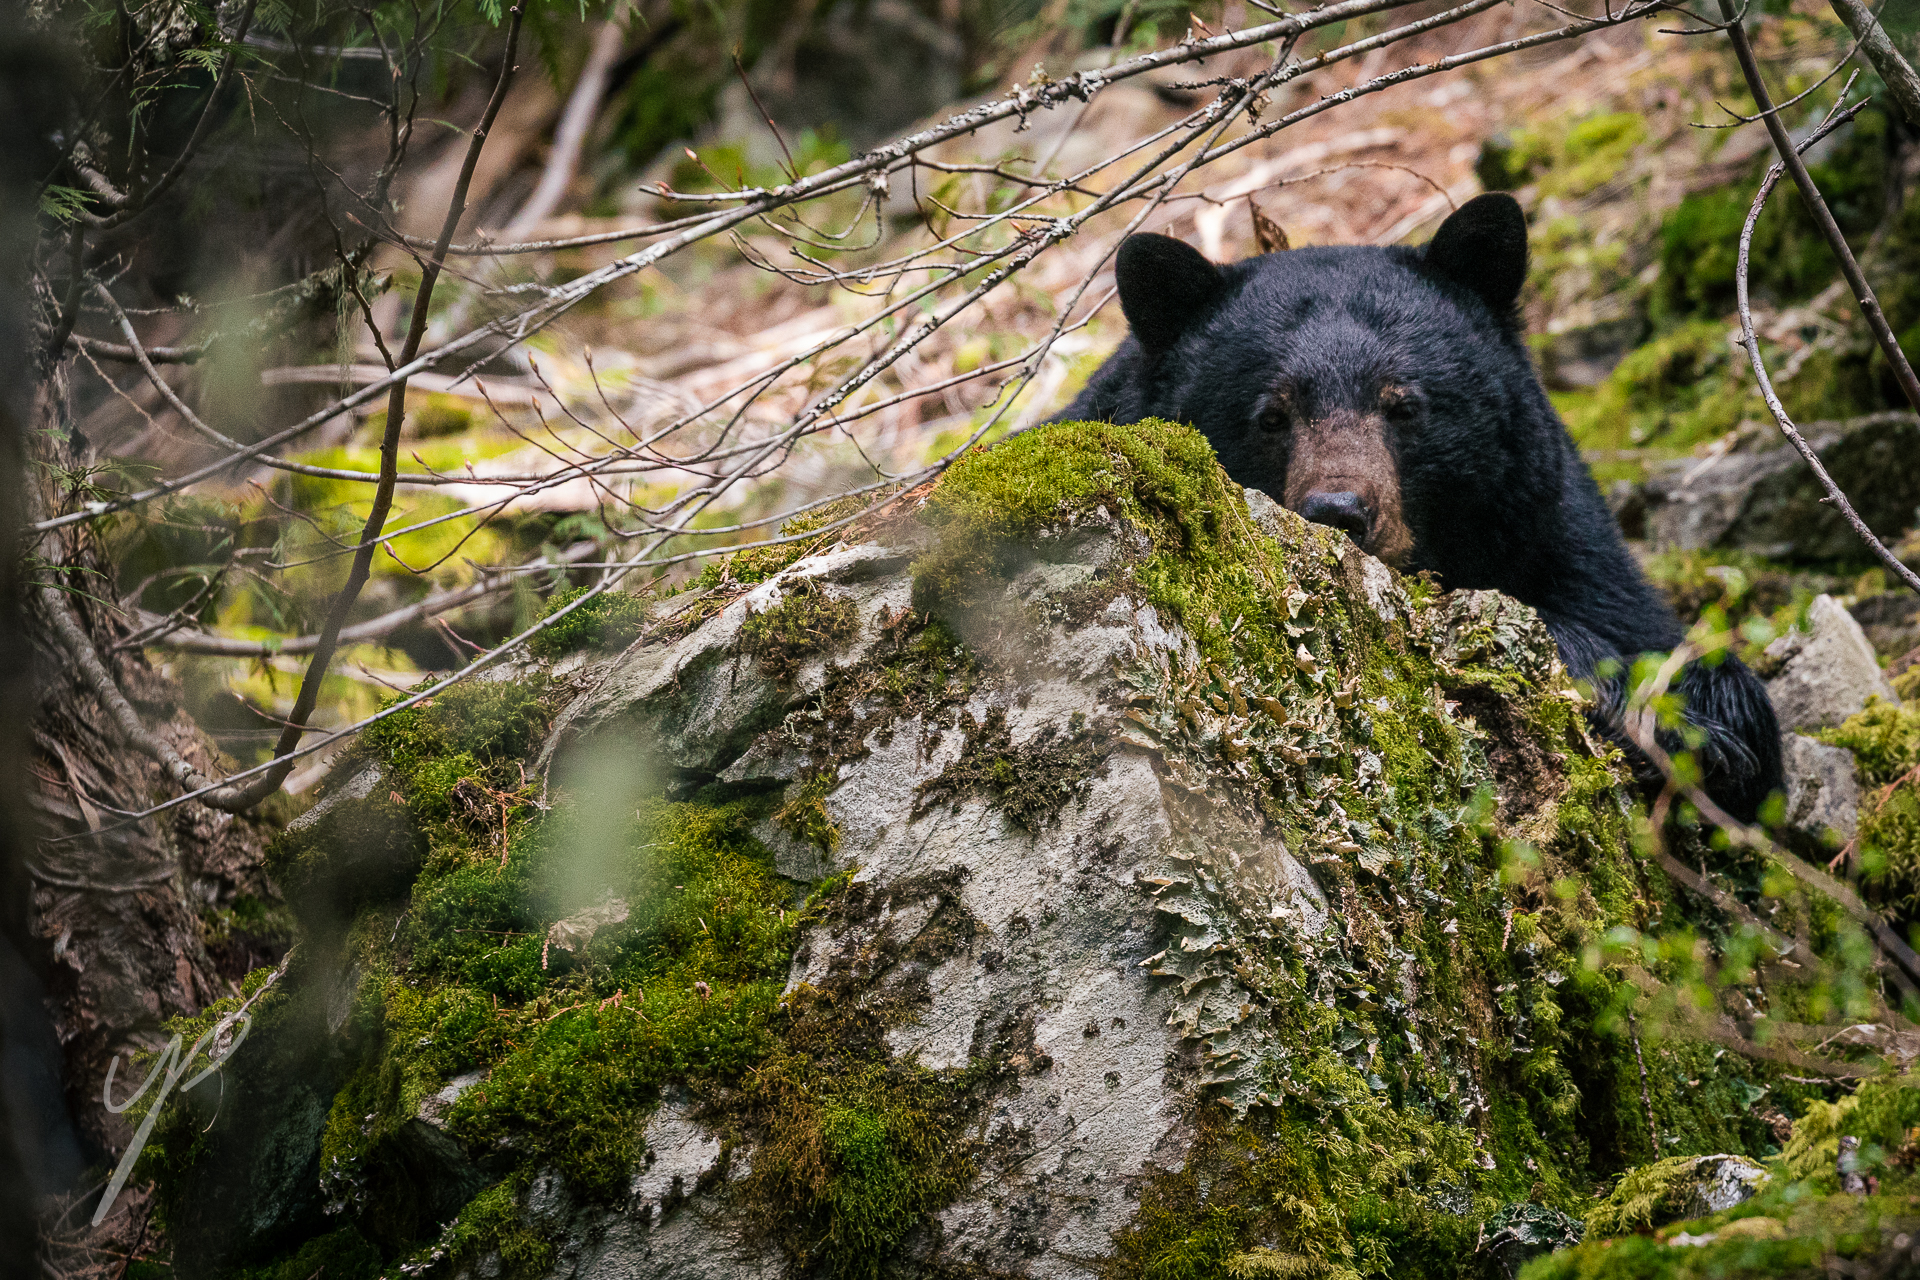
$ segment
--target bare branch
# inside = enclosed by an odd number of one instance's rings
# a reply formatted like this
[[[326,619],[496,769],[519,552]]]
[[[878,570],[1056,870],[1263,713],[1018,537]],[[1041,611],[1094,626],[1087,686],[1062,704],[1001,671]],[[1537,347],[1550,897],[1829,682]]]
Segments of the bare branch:
[[[1891,93],[1910,126],[1920,130],[1920,75],[1895,47],[1876,17],[1861,0],[1830,0],[1831,7],[1857,39],[1858,45]]]
[[[587,559],[598,548],[593,542],[582,542],[552,561],[544,558],[492,573],[466,586],[435,592],[411,605],[341,629],[336,639],[339,644],[355,644],[380,639],[416,622],[434,618],[510,588],[517,575],[566,567]],[[318,648],[323,637],[318,633],[265,642],[245,640],[197,630],[166,629],[144,643],[188,653],[229,657],[254,658],[311,653]],[[162,628],[169,620],[143,611],[138,616],[147,628]]]
[[[275,763],[239,794],[249,806],[278,788],[292,768],[296,749],[317,703],[322,683],[348,616],[370,574],[372,558],[392,503],[400,431],[404,417],[406,378],[399,377],[392,386],[381,452],[381,480],[346,582],[338,592],[313,649],[314,653],[275,751]],[[440,253],[450,241],[466,208],[467,191],[489,131],[512,82],[522,22],[522,7],[512,7],[503,64],[481,121],[475,131],[449,205],[440,238]],[[436,264],[425,272],[415,299],[414,311],[406,342],[398,359],[403,366],[415,359],[425,333],[429,308],[438,272]]]
[[[1748,85],[1786,172],[1790,175],[1834,256],[1838,261],[1866,321],[1910,404],[1920,412],[1920,383],[1891,330],[1877,298],[1787,132],[1773,106],[1744,26],[1735,20],[1731,0],[1720,0],[1720,9],[1728,24],[1727,30]],[[1919,591],[1920,582],[1909,573],[1904,576]]]
[[[1752,316],[1749,288],[1751,241],[1765,203],[1785,168],[1781,162],[1773,164],[1756,193],[1742,229],[1738,245],[1735,281],[1742,344],[1748,353],[1760,391],[1779,428],[1807,464],[1826,493],[1826,501],[1838,511],[1861,540],[1894,575],[1915,592],[1920,592],[1920,577],[1895,556],[1868,527],[1784,409],[1765,366]],[[1867,99],[1835,114],[1802,145],[1809,146],[1867,106]],[[1799,163],[1798,151],[1787,141],[1784,153]],[[1827,210],[1815,189],[1811,198],[1823,213]],[[1777,117],[1768,116],[1769,127],[1778,128]]]
[[[557,126],[552,149],[536,188],[501,234],[511,239],[522,236],[555,211],[573,181],[582,149],[606,91],[609,75],[620,55],[624,39],[624,29],[614,16],[604,20],[595,34],[586,61]],[[447,253],[444,245],[437,252]]]

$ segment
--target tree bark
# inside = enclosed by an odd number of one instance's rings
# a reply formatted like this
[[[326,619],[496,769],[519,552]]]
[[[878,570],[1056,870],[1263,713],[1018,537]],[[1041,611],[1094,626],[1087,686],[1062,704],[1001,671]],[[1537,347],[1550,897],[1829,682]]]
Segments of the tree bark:
[[[163,1023],[231,994],[249,970],[278,960],[289,939],[236,925],[231,910],[245,897],[276,913],[280,897],[263,869],[271,815],[234,815],[191,804],[141,822],[122,823],[114,811],[138,810],[178,792],[160,764],[128,742],[31,592],[21,616],[31,690],[22,707],[30,714],[18,775],[27,852],[18,877],[27,907],[27,954],[58,1045],[60,1091],[87,1164],[111,1168],[126,1147],[133,1125],[101,1105],[102,1084],[114,1055],[164,1047]],[[101,600],[113,598],[111,564],[90,534],[44,539],[37,576],[65,587],[65,603],[108,671],[153,735],[203,772],[223,772],[218,750],[184,711],[180,686],[137,651],[115,650],[132,628]],[[97,1231],[85,1230],[99,1194],[97,1186],[75,1188],[54,1200],[43,1222],[45,1259],[60,1275],[81,1276],[150,1238],[143,1195],[134,1187]],[[65,379],[57,369],[43,379],[33,415],[42,462],[71,467],[89,460],[51,442],[64,437],[85,448],[84,439],[66,430]]]

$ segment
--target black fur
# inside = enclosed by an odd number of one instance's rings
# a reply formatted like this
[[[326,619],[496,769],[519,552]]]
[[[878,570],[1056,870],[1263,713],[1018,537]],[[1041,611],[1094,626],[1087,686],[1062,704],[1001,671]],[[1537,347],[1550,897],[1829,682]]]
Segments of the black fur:
[[[1217,267],[1165,236],[1134,236],[1121,247],[1117,266],[1123,308],[1134,331],[1060,418],[1130,422],[1151,416],[1190,423],[1204,431],[1233,479],[1281,498],[1286,489],[1287,431],[1274,426],[1266,407],[1276,386],[1287,385],[1301,413],[1377,412],[1380,387],[1390,382],[1415,390],[1411,413],[1388,421],[1404,516],[1415,540],[1409,568],[1434,570],[1447,588],[1495,588],[1535,607],[1552,633],[1572,674],[1589,679],[1600,661],[1675,648],[1684,630],[1646,582],[1625,545],[1588,469],[1537,379],[1514,304],[1526,272],[1525,220],[1509,196],[1482,196],[1450,217],[1427,248],[1305,247]],[[1734,816],[1749,820],[1781,780],[1781,737],[1763,686],[1747,667],[1729,656],[1715,665],[1695,664],[1682,677],[1689,718],[1708,738],[1697,754],[1710,794]],[[1596,722],[1617,741],[1621,677],[1602,682]]]

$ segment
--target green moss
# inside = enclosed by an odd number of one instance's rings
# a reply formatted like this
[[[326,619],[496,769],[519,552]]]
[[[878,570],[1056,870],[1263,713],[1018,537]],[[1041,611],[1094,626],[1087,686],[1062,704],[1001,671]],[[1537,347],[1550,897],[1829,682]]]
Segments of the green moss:
[[[497,1030],[483,1022],[462,1032],[492,1062],[489,1080],[462,1095],[450,1121],[454,1133],[479,1145],[504,1141],[559,1170],[591,1196],[613,1195],[624,1186],[644,1114],[666,1080],[734,1080],[772,1047],[768,1025],[785,973],[795,923],[766,853],[745,832],[754,815],[747,809],[654,804],[642,812],[616,887],[631,909],[626,923],[600,932],[577,957],[540,946],[539,862],[566,856],[566,834],[550,830],[508,861],[506,893],[481,894],[474,871],[416,893],[412,938],[415,970],[516,1001]],[[401,1043],[418,1041],[410,1025]]]
[[[1672,1157],[1629,1171],[1615,1186],[1609,1196],[1589,1213],[1586,1220],[1587,1232],[1595,1237],[1627,1234],[1644,1227],[1662,1226],[1683,1216],[1698,1183],[1696,1171],[1699,1157]]]
[[[501,1280],[519,1280],[544,1274],[551,1268],[558,1251],[548,1237],[525,1223],[520,1204],[528,1179],[523,1173],[502,1180],[475,1195],[443,1233],[434,1251],[456,1266],[473,1266],[490,1254],[498,1254],[502,1265]]]
[[[1272,553],[1256,538],[1241,490],[1226,478],[1205,438],[1193,428],[1150,419],[1136,424],[1080,423],[1050,424],[958,460],[926,501],[925,517],[940,534],[936,547],[914,563],[916,604],[956,621],[1003,612],[1005,578],[1031,555],[1034,541],[1044,530],[1060,529],[1101,508],[1134,524],[1152,539],[1152,552],[1127,572],[1150,601],[1179,620],[1207,656],[1219,662],[1236,653],[1253,661],[1290,662],[1290,650],[1275,638],[1286,585]]]
[[[1862,1173],[1882,1173],[1887,1162],[1906,1144],[1912,1128],[1920,1122],[1920,1086],[1900,1078],[1877,1078],[1865,1081],[1854,1094],[1832,1102],[1813,1102],[1798,1122],[1782,1154],[1782,1166],[1789,1177],[1812,1181],[1822,1190],[1837,1190],[1836,1165],[1840,1135],[1860,1137],[1859,1166]]]
[[[1020,1028],[1003,1029],[984,1055],[961,1068],[936,1070],[895,1058],[887,1045],[888,1030],[918,1018],[934,997],[921,983],[890,984],[877,988],[837,969],[818,988],[802,983],[781,1003],[772,1051],[709,1116],[730,1135],[755,1137],[751,1173],[738,1185],[738,1200],[753,1222],[780,1244],[799,1275],[879,1277],[924,1215],[945,1203],[974,1177],[980,1141],[978,1110],[993,1086],[1007,1084],[1005,1062]],[[830,930],[869,927],[906,901],[929,902],[928,923],[906,942],[882,932],[861,966],[877,973],[899,963],[924,972],[970,946],[980,929],[958,898],[960,875],[944,872],[878,889],[842,874],[815,889],[807,911]],[[1031,1026],[1021,1042],[1031,1051]]]
[[[536,634],[528,643],[528,649],[541,657],[552,658],[583,649],[611,649],[623,647],[637,636],[646,622],[647,598],[624,592],[608,591],[592,599],[550,627]],[[549,601],[542,616],[548,616],[585,594],[588,588],[580,587],[555,594]]]
[[[755,657],[770,677],[782,684],[791,680],[810,656],[839,646],[858,633],[859,609],[850,598],[833,593],[813,578],[800,578],[789,585],[777,603],[763,611],[750,613],[740,629],[742,650]]]
[[[1846,748],[1854,753],[1857,770],[1862,781],[1869,785],[1882,786],[1892,782],[1920,764],[1920,705],[1905,703],[1897,705],[1876,701],[1837,727],[1820,731],[1817,736],[1824,742]]]
[[[1377,1104],[1323,1108],[1297,1104],[1237,1125],[1215,1110],[1199,1114],[1195,1146],[1184,1169],[1150,1179],[1134,1222],[1116,1238],[1116,1251],[1100,1271],[1115,1280],[1197,1280],[1236,1275],[1295,1275],[1353,1280],[1368,1275],[1454,1274],[1473,1247],[1475,1223],[1459,1211],[1469,1199],[1466,1174],[1475,1154],[1470,1136],[1452,1128]]]
[[[1541,195],[1572,197],[1584,195],[1618,176],[1633,151],[1646,137],[1645,119],[1635,113],[1614,111],[1541,123],[1515,132],[1506,142],[1484,150],[1477,168],[1490,189],[1512,189],[1537,181]]]
[[[964,1096],[972,1081],[963,1073],[940,1073],[909,1065],[876,1063],[811,1042],[803,1048],[792,1039],[756,1073],[747,1104],[765,1125],[765,1142],[755,1150],[753,1169],[742,1192],[806,1274],[840,1277],[877,1277],[908,1232],[967,1183],[975,1171],[962,1126],[969,1109]],[[827,1052],[825,1062],[814,1058],[808,1049]]]
[[[841,526],[810,539],[805,536],[862,511],[876,499],[870,494],[840,499],[787,520],[780,527],[779,536],[793,540],[766,547],[750,548],[709,562],[689,585],[694,589],[711,589],[729,585],[750,586],[765,581],[809,555],[816,554],[832,542],[847,535],[847,527]]]
[[[840,835],[825,804],[825,799],[837,781],[835,769],[825,768],[814,772],[792,790],[771,818],[775,824],[792,836],[815,846],[824,852],[831,853],[838,847]]]
[[[1746,384],[1738,378],[1723,324],[1702,321],[1685,324],[1628,354],[1590,396],[1567,416],[1567,426],[1583,448],[1617,449],[1650,445],[1680,451],[1723,435],[1759,406]]]
[[[311,1280],[322,1275],[328,1280],[372,1280],[380,1274],[383,1261],[380,1250],[351,1225],[304,1243],[288,1257],[271,1264],[245,1269],[235,1274],[234,1280]]]
[[[1904,1237],[1920,1233],[1920,1179],[1916,1179],[1916,1122],[1920,1122],[1920,1089],[1900,1079],[1874,1078],[1837,1102],[1813,1101],[1797,1123],[1767,1185],[1748,1201],[1709,1217],[1661,1224],[1681,1211],[1680,1192],[1687,1180],[1685,1162],[1669,1160],[1630,1173],[1590,1218],[1587,1242],[1534,1262],[1523,1273],[1523,1280],[1742,1280],[1749,1277],[1902,1274],[1909,1261]],[[1841,1135],[1859,1137],[1859,1170],[1870,1178],[1870,1195],[1860,1197],[1839,1191],[1836,1165]]]
[[[1752,173],[1733,185],[1687,196],[1663,221],[1660,231],[1660,274],[1652,300],[1655,320],[1678,320],[1690,316],[1720,321],[1734,310],[1734,272],[1739,236],[1760,179],[1759,165]],[[1759,298],[1777,303],[1809,298],[1837,276],[1837,266],[1804,205],[1785,191],[1776,191],[1755,229],[1752,247],[1752,287]],[[1875,109],[1862,114],[1827,161],[1809,168],[1848,238],[1858,240],[1874,229],[1885,215],[1888,147],[1886,116]]]
[[[528,758],[545,730],[549,716],[539,688],[531,683],[500,681],[471,681],[458,684],[429,700],[379,722],[364,731],[356,745],[361,752],[378,758],[407,780],[426,762],[463,754],[491,767]]]
[[[413,436],[429,439],[463,433],[472,425],[473,411],[468,403],[457,397],[441,394],[430,394],[410,415]]]
[[[1863,802],[1857,834],[1861,876],[1867,888],[1870,901],[1904,924],[1920,920],[1920,783],[1909,781]]]
[[[1522,1271],[1521,1280],[1755,1280],[1785,1277],[1808,1280],[1834,1275],[1901,1275],[1907,1251],[1888,1247],[1891,1241],[1920,1227],[1920,1202],[1909,1196],[1817,1195],[1794,1183],[1776,1194],[1769,1192],[1739,1208],[1699,1221],[1678,1223],[1655,1234],[1594,1241],[1535,1260]],[[1700,1244],[1677,1240],[1684,1233]]]

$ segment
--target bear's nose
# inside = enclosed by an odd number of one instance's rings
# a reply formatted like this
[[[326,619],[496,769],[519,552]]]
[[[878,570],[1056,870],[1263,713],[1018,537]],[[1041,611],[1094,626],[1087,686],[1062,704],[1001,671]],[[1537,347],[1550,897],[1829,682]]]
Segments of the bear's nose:
[[[1363,542],[1371,524],[1371,514],[1358,494],[1351,491],[1319,492],[1310,494],[1301,507],[1300,514],[1310,521],[1344,530],[1357,544]]]

